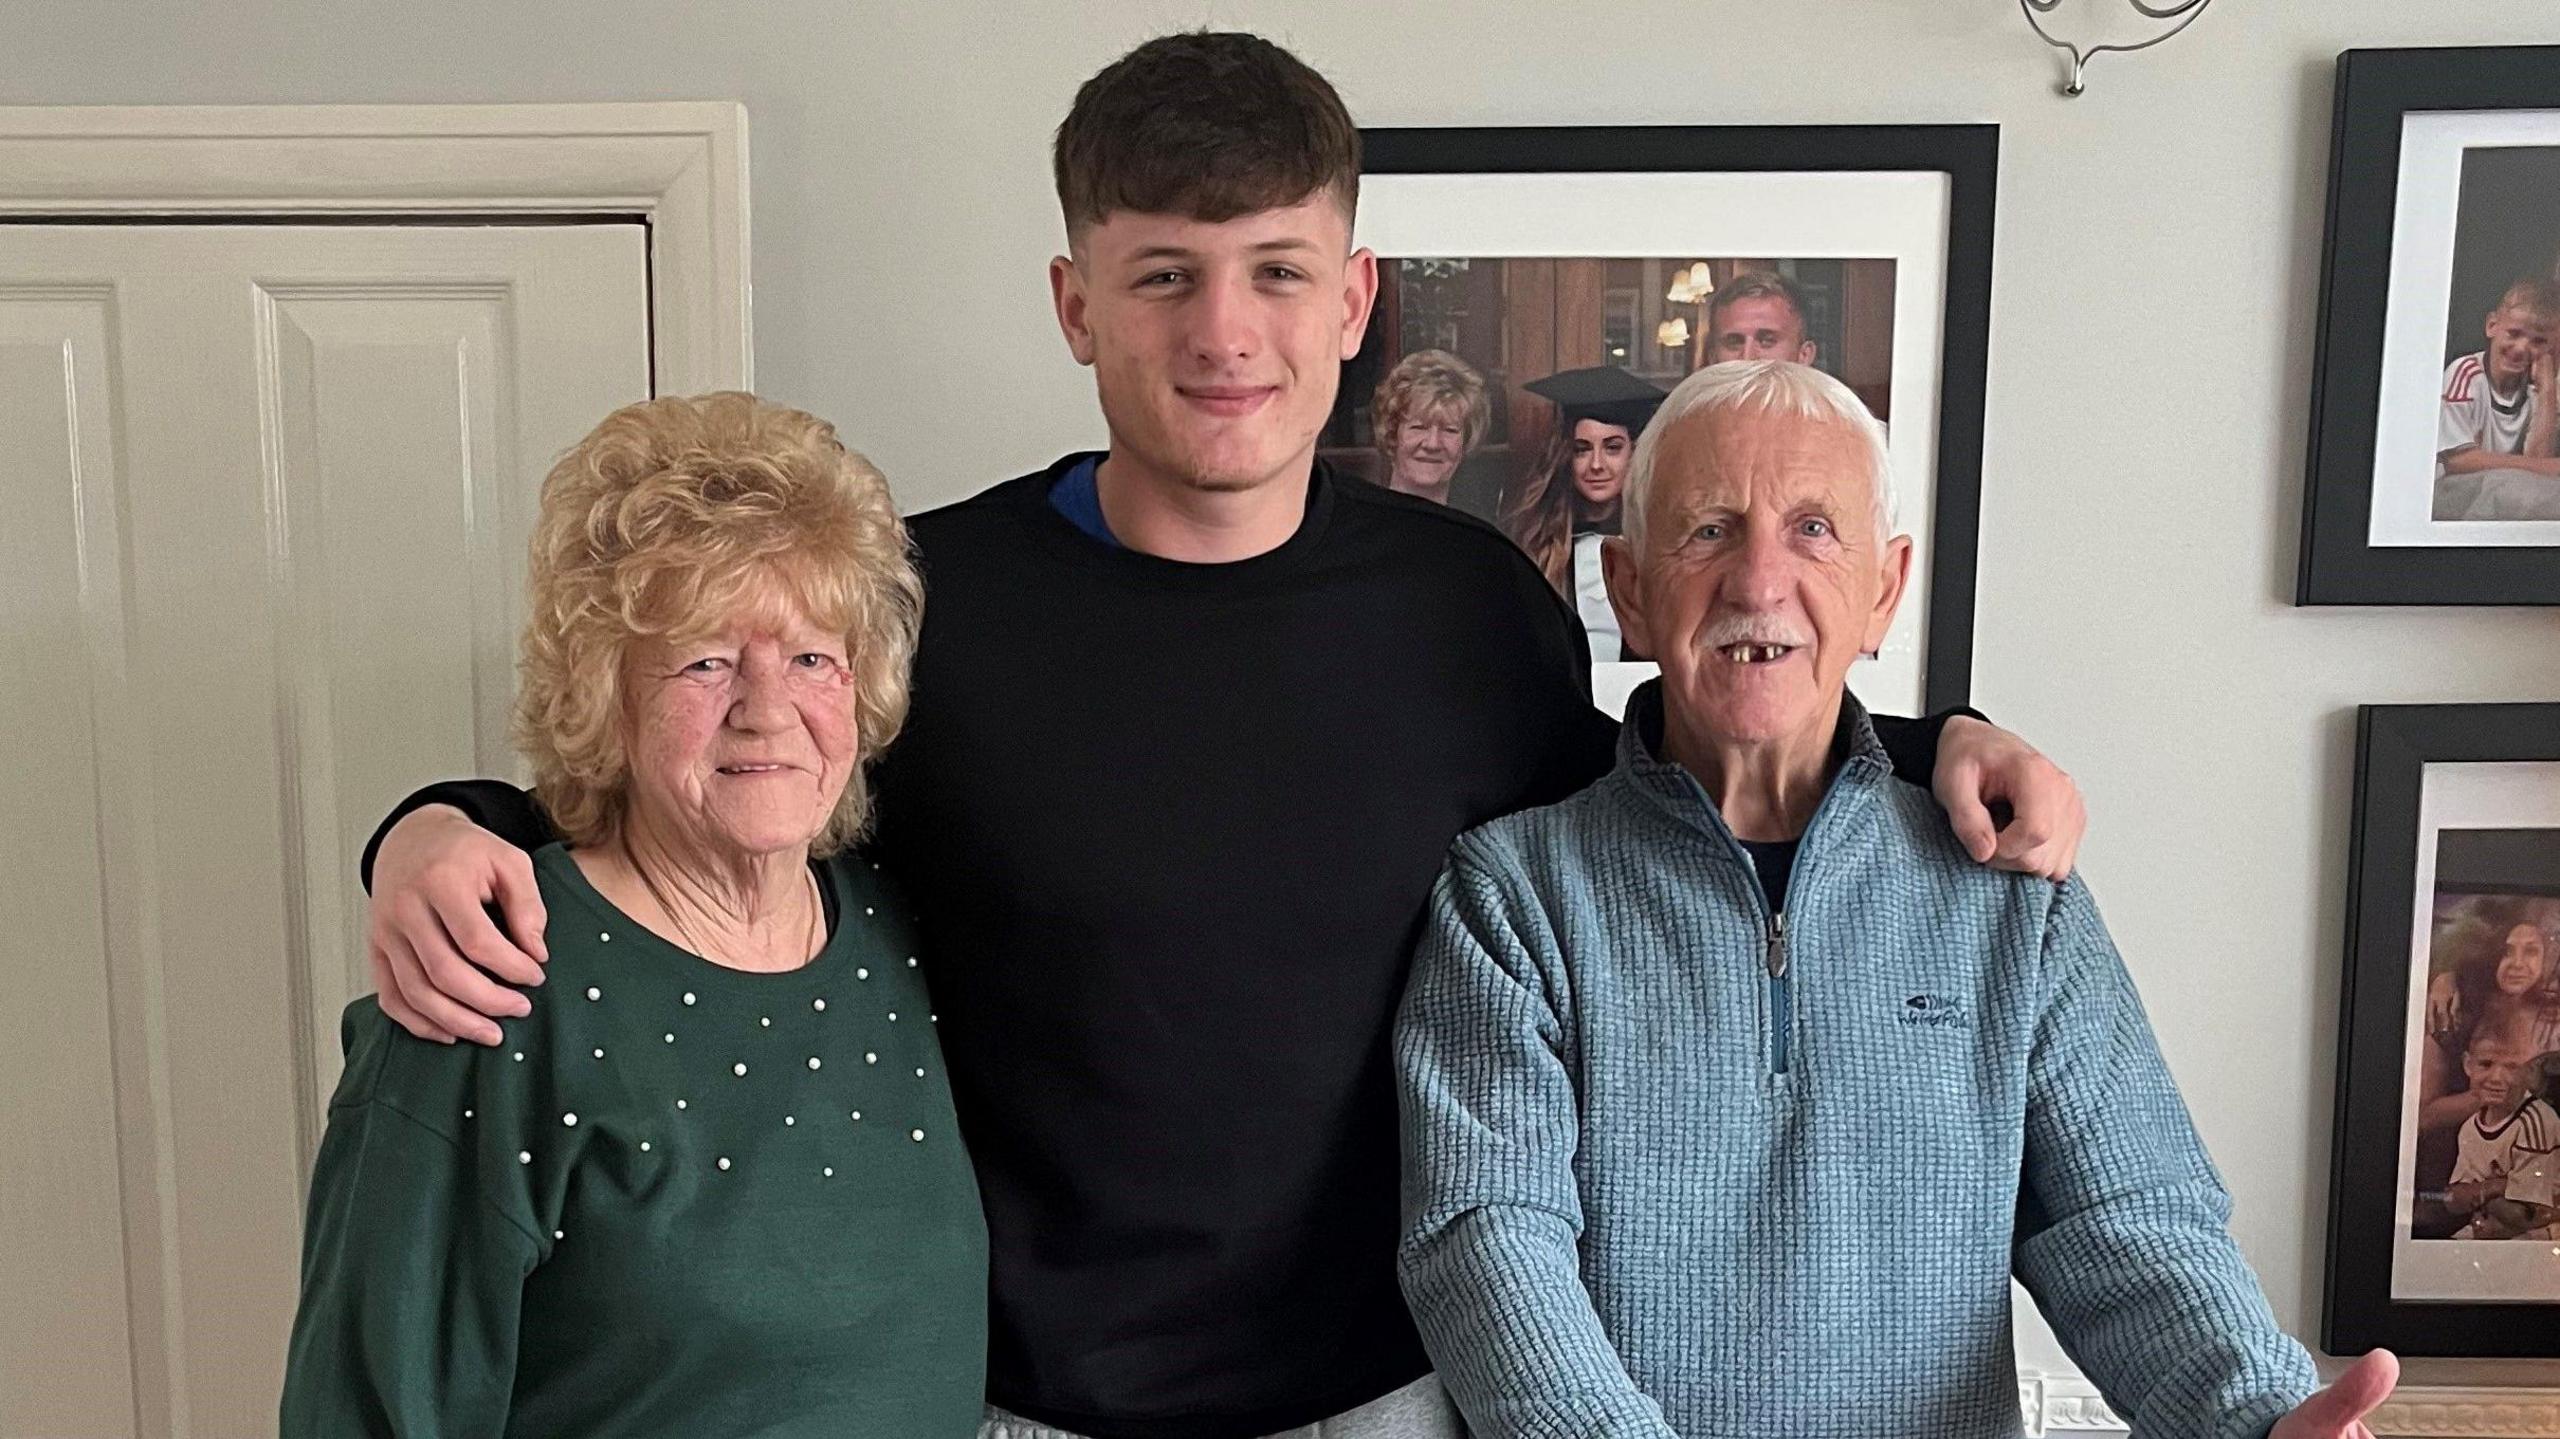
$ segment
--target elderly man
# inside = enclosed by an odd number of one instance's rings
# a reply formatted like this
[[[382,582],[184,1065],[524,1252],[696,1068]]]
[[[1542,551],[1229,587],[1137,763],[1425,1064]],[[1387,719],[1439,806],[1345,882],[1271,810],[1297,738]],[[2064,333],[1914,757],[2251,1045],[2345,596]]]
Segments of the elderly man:
[[[1878,427],[1838,381],[1791,362],[1712,366],[1679,385],[1638,442],[1624,533],[1603,554],[1627,637],[1661,659],[1662,678],[1635,697],[1613,772],[1570,801],[1495,821],[1461,836],[1440,883],[1395,1040],[1405,1118],[1403,1284],[1428,1348],[1477,1437],[2011,1436],[2018,1432],[2007,1281],[2022,1278],[2079,1360],[2141,1436],[2351,1435],[2391,1387],[2396,1361],[2375,1354],[2319,1396],[2310,1357],[2282,1333],[2225,1227],[2228,1205],[2086,889],[1971,865],[1923,790],[1896,781],[1844,676],[1886,634],[1910,571],[1910,539],[1893,535]]]

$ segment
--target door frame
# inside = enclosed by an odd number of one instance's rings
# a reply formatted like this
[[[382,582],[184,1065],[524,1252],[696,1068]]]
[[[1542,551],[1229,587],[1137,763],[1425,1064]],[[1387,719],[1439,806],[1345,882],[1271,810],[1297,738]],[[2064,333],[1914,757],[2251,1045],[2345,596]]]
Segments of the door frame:
[[[637,216],[648,228],[654,391],[665,395],[753,387],[746,113],[735,101],[533,104],[0,107],[0,220],[211,219]]]
[[[746,114],[735,101],[606,104],[0,107],[0,222],[211,224],[232,221],[297,224],[635,222],[645,226],[652,391],[666,395],[753,387]],[[230,1421],[209,1418],[200,1375],[223,1359],[189,1352],[205,1319],[183,1303],[183,1247],[168,1111],[169,1076],[157,904],[137,797],[150,778],[141,772],[99,792],[103,865],[141,856],[143,867],[104,915],[117,1123],[115,1196],[127,1261],[123,1281],[132,1432],[183,1438]],[[119,650],[92,679],[120,700],[98,707],[112,725],[126,685]],[[88,512],[99,526],[122,526],[111,482]],[[111,605],[91,617],[104,635],[120,636],[124,621]],[[298,1054],[308,1033],[307,1002],[289,1016]],[[309,1083],[311,1065],[299,1058],[297,1083]]]

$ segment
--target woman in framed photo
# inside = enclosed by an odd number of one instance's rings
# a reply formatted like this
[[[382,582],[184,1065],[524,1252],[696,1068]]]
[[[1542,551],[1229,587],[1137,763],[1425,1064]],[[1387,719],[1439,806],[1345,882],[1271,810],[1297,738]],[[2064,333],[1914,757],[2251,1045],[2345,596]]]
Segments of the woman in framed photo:
[[[2560,953],[2560,898],[2482,895],[2458,900],[2440,924],[2436,943],[2453,956],[2430,981],[2420,1119],[2422,1131],[2456,1125],[2470,1110],[2462,1074],[2462,1053],[2470,1035],[2491,1019],[2517,1026],[2533,1058],[2560,1054]]]
[[[1637,436],[1666,396],[1661,389],[1614,366],[1599,366],[1560,372],[1523,387],[1558,405],[1559,425],[1536,465],[1525,474],[1503,505],[1503,528],[1575,609],[1588,634],[1592,661],[1603,663],[1644,657],[1624,653],[1617,620],[1601,575],[1599,552],[1602,540],[1619,532],[1623,495]]]
[[[1401,358],[1376,389],[1370,410],[1386,488],[1446,505],[1451,503],[1453,482],[1466,459],[1482,441],[1490,425],[1490,405],[1483,375],[1456,355],[1437,349],[1416,351]]]

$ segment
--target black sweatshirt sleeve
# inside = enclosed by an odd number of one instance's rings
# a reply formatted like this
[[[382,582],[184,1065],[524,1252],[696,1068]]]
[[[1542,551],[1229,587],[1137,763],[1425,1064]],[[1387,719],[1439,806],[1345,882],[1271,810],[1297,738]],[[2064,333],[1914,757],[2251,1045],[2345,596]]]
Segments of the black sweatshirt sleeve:
[[[431,804],[446,804],[457,808],[477,824],[529,852],[559,837],[533,793],[500,780],[473,779],[434,783],[407,796],[383,819],[367,842],[360,863],[360,879],[369,892],[378,848],[391,828],[409,813]],[[1869,717],[1898,777],[1925,789],[1932,787],[1938,742],[1946,721],[1957,714],[1988,721],[1978,710],[1960,706],[1915,719],[1877,714]],[[1558,794],[1571,792],[1609,768],[1616,727],[1601,717],[1600,724],[1587,726],[1569,750],[1575,756]],[[1588,709],[1587,691],[1582,708]]]
[[[522,849],[531,851],[558,838],[547,814],[531,792],[498,780],[470,779],[435,783],[413,793],[402,800],[378,826],[366,845],[360,861],[360,880],[368,891],[379,846],[392,827],[411,812],[432,804],[446,804],[461,810],[475,823]]]
[[[1871,713],[1870,721],[1899,778],[1924,789],[1932,789],[1938,745],[1947,720],[1959,715],[1987,722],[1987,717],[1968,707],[1959,706],[1916,719]]]

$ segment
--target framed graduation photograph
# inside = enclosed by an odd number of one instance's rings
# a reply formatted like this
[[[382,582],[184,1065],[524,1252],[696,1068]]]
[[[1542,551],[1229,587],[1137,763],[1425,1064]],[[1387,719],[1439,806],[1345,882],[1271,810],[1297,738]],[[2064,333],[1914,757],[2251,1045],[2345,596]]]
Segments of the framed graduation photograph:
[[[1996,126],[1368,129],[1355,240],[1379,255],[1380,293],[1360,355],[1348,364],[1322,452],[1345,472],[1472,513],[1515,541],[1583,620],[1593,650],[1595,698],[1613,714],[1656,667],[1623,643],[1599,576],[1598,546],[1619,528],[1619,500],[1635,439],[1667,393],[1691,372],[1723,360],[1776,358],[1814,365],[1846,383],[1886,427],[1899,531],[1914,538],[1912,584],[1885,644],[1851,671],[1850,684],[1872,709],[1913,714],[1965,703],[1969,684],[1998,138]]]
[[[2560,231],[2560,46],[2347,51],[2339,57],[2298,599],[2299,604],[2560,604]]]
[[[2560,1356],[2560,704],[2369,706],[2360,710],[2324,1347],[2342,1355],[2381,1345],[2406,1354],[2470,1357]]]

